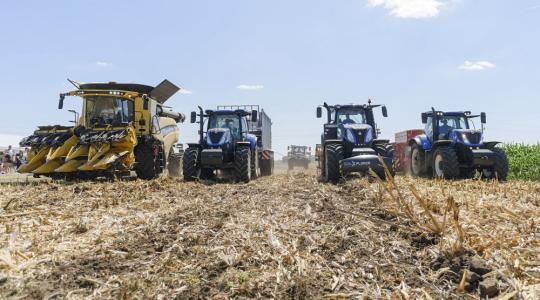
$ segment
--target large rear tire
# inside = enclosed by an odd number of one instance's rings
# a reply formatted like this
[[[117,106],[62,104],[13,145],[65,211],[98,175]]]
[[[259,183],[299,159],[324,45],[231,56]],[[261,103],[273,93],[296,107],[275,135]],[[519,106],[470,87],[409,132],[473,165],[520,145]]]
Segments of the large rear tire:
[[[201,173],[201,169],[198,165],[199,148],[189,148],[184,152],[183,163],[183,175],[185,181],[192,181],[200,177]]]
[[[242,182],[249,182],[251,179],[251,152],[250,148],[246,147],[238,147],[235,152],[234,162],[235,176],[237,181]]]
[[[455,179],[459,178],[460,172],[459,163],[457,155],[454,149],[449,147],[441,146],[435,150],[433,157],[432,164],[433,173],[434,177],[438,178],[449,179]]]
[[[160,143],[156,142],[149,142],[140,144],[135,147],[135,153],[136,165],[135,170],[138,178],[146,180],[150,180],[156,178],[163,172],[164,168],[161,162],[162,160],[166,163],[164,156],[163,148]]]
[[[340,162],[343,158],[343,146],[336,144],[330,144],[325,147],[325,164],[326,162],[325,171],[325,180],[328,182],[332,182],[334,183],[338,181],[342,178],[342,175],[340,167]]]

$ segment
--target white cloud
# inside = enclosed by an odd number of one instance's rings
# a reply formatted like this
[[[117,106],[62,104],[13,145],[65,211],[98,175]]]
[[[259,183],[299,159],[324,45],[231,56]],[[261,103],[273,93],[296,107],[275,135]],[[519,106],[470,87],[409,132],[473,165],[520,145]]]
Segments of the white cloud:
[[[97,61],[95,64],[100,67],[107,67],[111,65],[110,63],[101,61]]]
[[[191,95],[193,92],[192,91],[187,89],[182,88],[177,92],[180,94],[187,95]]]
[[[459,65],[459,69],[469,71],[480,71],[488,69],[492,69],[496,67],[496,65],[491,62],[487,61],[476,61],[478,62],[465,61],[460,67]]]
[[[250,85],[242,84],[238,86],[237,85],[237,89],[244,90],[260,90],[264,88],[264,86],[262,85]]]
[[[447,4],[448,0],[445,2],[438,0],[368,0],[369,5],[374,7],[381,6],[386,9],[390,11],[390,15],[401,18],[413,18],[417,19],[424,18],[430,18],[438,16],[440,12]]]

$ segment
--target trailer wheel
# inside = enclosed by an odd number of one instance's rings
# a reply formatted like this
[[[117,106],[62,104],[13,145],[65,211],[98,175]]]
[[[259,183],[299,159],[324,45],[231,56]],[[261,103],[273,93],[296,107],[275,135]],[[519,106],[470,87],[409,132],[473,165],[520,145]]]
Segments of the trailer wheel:
[[[328,182],[337,182],[342,176],[340,168],[340,162],[343,158],[343,146],[336,144],[330,144],[325,147],[325,164],[326,162],[325,171],[325,180]]]
[[[164,155],[163,149],[159,143],[154,142],[152,143],[145,143],[137,145],[135,149],[135,153],[136,165],[135,170],[138,178],[148,180],[153,179],[159,176],[163,171],[163,165],[160,160],[165,160]]]
[[[199,149],[195,148],[189,148],[184,152],[183,163],[183,175],[185,181],[192,181],[200,177],[201,173],[200,167],[198,167],[198,163]]]
[[[435,150],[432,163],[433,175],[438,178],[450,179],[454,179],[458,178],[460,174],[459,163],[457,155],[453,148],[443,146],[438,148]]]
[[[500,181],[506,181],[509,169],[507,157],[503,149],[498,148],[494,148],[490,149],[495,153],[494,163],[492,168],[488,169],[484,169],[482,173],[482,177],[486,179],[494,179],[496,178]]]
[[[235,152],[234,162],[235,176],[238,182],[249,182],[251,179],[251,160],[250,155],[251,150],[247,147],[238,147]]]
[[[260,172],[261,176],[271,176],[273,173],[274,165],[274,161],[272,156],[270,159],[264,159],[260,161]]]
[[[415,143],[412,147],[411,152],[410,163],[410,171],[413,176],[418,177],[425,175],[425,158],[422,158],[421,150],[420,150],[419,146]]]

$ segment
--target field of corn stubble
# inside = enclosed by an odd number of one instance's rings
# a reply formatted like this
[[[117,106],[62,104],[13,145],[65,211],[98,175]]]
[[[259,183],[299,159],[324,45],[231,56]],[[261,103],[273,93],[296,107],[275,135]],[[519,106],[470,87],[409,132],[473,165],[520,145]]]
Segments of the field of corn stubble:
[[[72,183],[44,182],[27,185],[0,185],[0,299],[124,298],[128,299],[251,298],[314,298],[337,299],[361,298],[416,299],[474,299],[497,296],[501,299],[538,299],[540,292],[540,183],[521,181],[503,183],[466,180],[452,182],[396,177],[393,182],[385,183],[356,178],[339,185],[321,184],[312,171],[306,173],[281,174],[259,179],[247,184],[186,183],[175,179]]]

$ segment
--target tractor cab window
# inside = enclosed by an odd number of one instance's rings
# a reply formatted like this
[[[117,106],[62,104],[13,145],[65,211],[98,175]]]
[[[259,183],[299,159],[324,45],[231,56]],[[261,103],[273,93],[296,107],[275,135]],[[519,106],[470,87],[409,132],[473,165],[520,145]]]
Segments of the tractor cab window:
[[[466,116],[444,116],[439,119],[438,123],[439,129],[439,134],[440,138],[445,139],[443,138],[448,138],[449,133],[454,129],[469,129],[468,123],[466,118],[464,117]]]
[[[91,96],[86,98],[86,105],[85,109],[86,113],[86,122],[88,127],[99,126],[105,126],[109,125],[116,126],[122,126],[134,121],[134,110],[133,101],[125,99],[103,96]]]
[[[236,139],[240,139],[240,119],[238,115],[232,114],[215,114],[210,116],[208,123],[208,129],[219,128],[229,129],[232,136]]]
[[[433,121],[432,117],[428,117],[427,120],[427,122],[424,130],[426,135],[428,138],[428,139],[432,140],[433,136]]]
[[[365,124],[366,122],[366,116],[364,110],[358,109],[341,109],[337,111],[337,123],[340,124]]]

